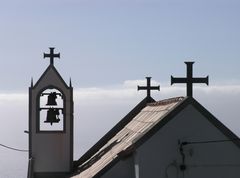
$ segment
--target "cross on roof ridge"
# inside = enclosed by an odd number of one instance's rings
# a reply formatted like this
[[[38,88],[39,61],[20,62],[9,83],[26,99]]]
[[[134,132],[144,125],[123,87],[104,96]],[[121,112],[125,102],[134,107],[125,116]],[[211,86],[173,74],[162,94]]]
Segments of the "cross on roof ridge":
[[[204,78],[193,78],[193,66],[194,62],[192,61],[188,62],[183,62],[186,64],[187,68],[187,74],[186,78],[176,78],[172,76],[171,77],[171,85],[173,85],[175,83],[186,83],[187,89],[187,95],[188,97],[192,97],[193,93],[193,83],[204,83],[208,85],[209,83],[209,76],[208,76]]]
[[[54,65],[54,58],[60,58],[60,53],[55,54],[54,51],[55,48],[53,47],[49,47],[50,51],[50,53],[48,54],[44,53],[44,58],[50,58],[50,65]]]
[[[138,86],[138,90],[147,90],[147,97],[148,99],[151,98],[151,90],[156,90],[160,91],[160,86],[159,85],[157,86],[151,86],[151,77],[146,77],[147,81],[147,86]]]

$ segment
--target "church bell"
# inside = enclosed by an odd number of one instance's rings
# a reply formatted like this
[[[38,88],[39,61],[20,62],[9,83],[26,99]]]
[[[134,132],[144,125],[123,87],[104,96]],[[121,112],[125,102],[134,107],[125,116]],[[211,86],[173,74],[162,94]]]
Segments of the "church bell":
[[[51,92],[48,96],[47,104],[45,105],[51,105],[49,106],[57,105],[56,98],[57,100],[57,96],[56,92]]]
[[[47,117],[45,121],[43,122],[48,123],[50,123],[52,125],[54,123],[58,123],[60,121],[59,116],[59,109],[51,108],[47,111]]]

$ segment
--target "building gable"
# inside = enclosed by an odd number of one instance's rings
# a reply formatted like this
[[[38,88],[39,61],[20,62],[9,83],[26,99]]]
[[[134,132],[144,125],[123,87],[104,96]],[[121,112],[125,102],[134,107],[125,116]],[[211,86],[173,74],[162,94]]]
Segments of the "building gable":
[[[115,132],[114,135],[108,135],[109,138],[105,144],[87,160],[78,167],[79,171],[79,175],[73,176],[76,178],[89,177],[86,175],[90,174],[94,177],[101,177],[105,175],[109,170],[114,168],[123,159],[127,156],[136,156],[136,152],[142,147],[150,140],[155,137],[156,134],[163,131],[166,127],[170,126],[172,122],[174,122],[176,118],[190,108],[194,112],[188,116],[190,117],[201,116],[199,120],[209,124],[205,125],[211,125],[216,130],[224,136],[224,139],[232,140],[233,144],[239,146],[239,141],[237,141],[238,137],[233,133],[219,121],[209,112],[201,105],[197,101],[191,97],[177,97],[179,98],[174,98],[151,103],[145,107],[133,118],[127,123],[119,128],[118,132]],[[187,123],[181,128],[187,130],[188,126],[189,127]],[[174,143],[178,150],[178,141],[175,140]],[[179,138],[179,142],[187,140]],[[156,165],[149,162],[148,165]],[[240,148],[235,146],[235,150]],[[151,153],[157,154],[158,151]],[[167,135],[165,139],[168,139]]]
[[[199,103],[193,98],[191,97],[187,97],[167,114],[165,117],[148,132],[136,143],[136,146],[138,146],[145,142],[148,138],[152,136],[162,127],[170,121],[175,118],[176,115],[178,114],[189,105],[191,105],[201,113],[204,117],[206,119],[222,132],[226,137],[230,139],[240,148],[240,142],[237,140],[239,139],[237,135],[236,135],[222,123],[212,114]]]
[[[137,155],[138,161],[134,163],[137,164],[139,168],[139,173],[140,177],[149,177],[153,178],[162,177],[177,177],[184,174],[187,177],[199,178],[204,177],[208,178],[213,177],[239,177],[240,173],[239,167],[240,153],[239,147],[220,129],[213,124],[209,119],[211,118],[206,119],[204,115],[193,105],[189,104],[184,108],[156,132],[138,147],[135,149],[135,153],[133,156]]]
[[[41,76],[34,86],[31,87],[34,88],[34,89],[38,87],[39,87],[40,89],[43,84],[45,87],[48,82],[49,86],[54,85],[55,83],[56,87],[59,85],[61,85],[62,88],[66,88],[69,89],[68,85],[65,82],[57,70],[53,65],[49,65],[47,69],[45,71]]]

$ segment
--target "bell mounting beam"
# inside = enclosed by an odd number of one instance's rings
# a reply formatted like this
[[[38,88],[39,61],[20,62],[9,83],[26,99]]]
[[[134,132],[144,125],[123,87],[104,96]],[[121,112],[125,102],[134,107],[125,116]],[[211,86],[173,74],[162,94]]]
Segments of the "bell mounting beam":
[[[204,78],[193,78],[193,66],[194,62],[185,62],[185,63],[187,67],[187,77],[185,78],[176,78],[172,76],[171,77],[171,85],[173,85],[175,83],[186,83],[187,89],[187,95],[188,97],[192,97],[193,95],[193,84],[196,83],[205,83],[207,86],[209,83],[209,76],[208,76]]]
[[[64,108],[56,107],[43,107],[38,109],[41,110],[39,111],[44,110],[55,109],[62,110],[63,112]]]
[[[55,48],[53,47],[48,48],[50,49],[50,53],[48,54],[44,53],[44,58],[50,58],[50,65],[54,65],[54,58],[60,58],[60,53],[55,54],[54,51]]]
[[[160,90],[160,86],[151,86],[151,77],[146,77],[147,81],[147,86],[138,86],[138,91],[141,90],[146,90],[147,92],[147,97],[148,99],[151,98],[151,90],[158,90],[159,91]]]

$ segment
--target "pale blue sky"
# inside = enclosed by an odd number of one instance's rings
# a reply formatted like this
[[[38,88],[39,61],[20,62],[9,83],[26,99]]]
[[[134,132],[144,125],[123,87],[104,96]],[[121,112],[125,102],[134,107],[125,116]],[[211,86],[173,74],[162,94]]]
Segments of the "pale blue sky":
[[[62,59],[55,63],[66,80],[71,76],[75,87],[84,87],[112,85],[131,79],[141,79],[148,75],[160,82],[170,83],[170,75],[185,75],[185,68],[183,61],[194,59],[197,63],[195,65],[195,75],[210,75],[211,83],[232,80],[238,80],[240,76],[239,70],[240,62],[240,10],[240,1],[228,0],[203,0],[199,1],[193,0],[117,0],[64,0],[20,1],[9,0],[1,2],[0,11],[0,70],[2,74],[0,78],[1,83],[8,83],[1,86],[1,90],[24,90],[29,86],[31,75],[36,80],[46,68],[48,61],[42,58],[42,52],[48,52],[48,46],[56,46],[56,52],[61,52]]]
[[[201,77],[210,76],[210,88],[198,84],[194,91],[194,97],[238,135],[240,135],[239,126],[240,122],[238,118],[240,91],[240,0],[234,0],[43,0],[39,1],[27,0],[1,0],[0,7],[0,109],[1,116],[0,143],[19,148],[26,149],[28,144],[27,135],[22,132],[28,129],[28,89],[32,75],[35,83],[49,64],[49,59],[43,59],[43,52],[49,52],[48,47],[52,46],[56,47],[56,52],[61,52],[61,59],[55,61],[56,67],[66,81],[72,78],[74,89],[75,114],[75,159],[79,158],[82,154],[138,103],[145,96],[145,92],[137,92],[135,86],[139,83],[134,80],[144,79],[148,76],[152,76],[155,81],[160,82],[163,87],[160,93],[154,93],[154,98],[158,99],[176,96],[185,95],[185,89],[170,87],[170,76],[180,77],[185,75],[186,68],[183,62],[192,59],[197,62],[194,66],[194,76]],[[0,176],[12,178],[25,178],[27,169],[27,154],[17,153],[0,148]],[[95,130],[89,134],[89,129]]]

